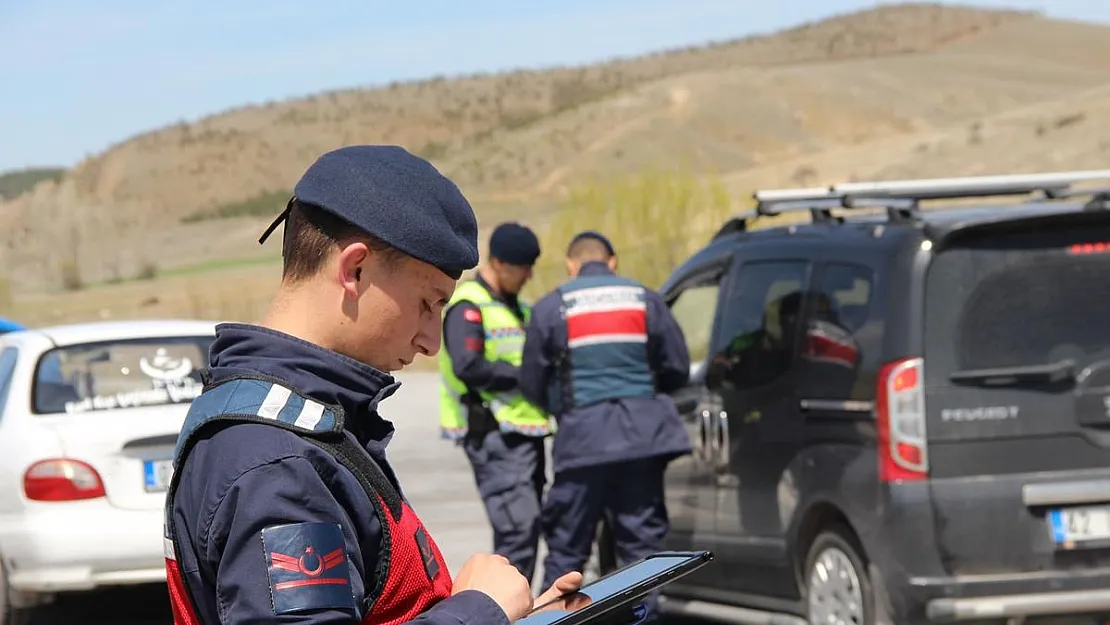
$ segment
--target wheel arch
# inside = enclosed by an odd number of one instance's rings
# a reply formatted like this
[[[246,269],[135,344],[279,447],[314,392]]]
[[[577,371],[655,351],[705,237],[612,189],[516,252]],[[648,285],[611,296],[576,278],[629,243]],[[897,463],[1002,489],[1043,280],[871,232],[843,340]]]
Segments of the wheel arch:
[[[822,500],[815,502],[807,508],[801,517],[793,534],[791,553],[791,566],[799,592],[804,594],[804,570],[811,546],[821,531],[831,526],[842,526],[849,534],[848,538],[853,541],[866,567],[872,562],[864,547],[857,531],[845,513],[837,506],[831,502]]]

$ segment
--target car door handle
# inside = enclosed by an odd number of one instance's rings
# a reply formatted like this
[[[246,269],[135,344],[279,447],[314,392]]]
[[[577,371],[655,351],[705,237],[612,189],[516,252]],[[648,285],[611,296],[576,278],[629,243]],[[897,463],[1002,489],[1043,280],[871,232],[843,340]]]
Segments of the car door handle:
[[[729,430],[729,419],[727,411],[722,409],[718,412],[718,416],[716,426],[716,457],[715,467],[718,472],[725,472],[729,468],[731,459],[731,444]]]
[[[699,420],[699,434],[697,444],[697,456],[699,460],[707,464],[711,464],[713,457],[713,434],[712,413],[708,408],[704,408],[700,411]]]

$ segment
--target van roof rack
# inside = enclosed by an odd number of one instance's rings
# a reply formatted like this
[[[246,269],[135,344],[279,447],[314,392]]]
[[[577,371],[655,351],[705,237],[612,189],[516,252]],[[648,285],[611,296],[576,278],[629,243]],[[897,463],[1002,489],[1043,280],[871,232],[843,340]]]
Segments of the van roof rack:
[[[769,216],[796,211],[809,211],[814,221],[835,221],[831,211],[835,208],[886,208],[891,220],[913,219],[916,215],[918,201],[931,200],[1038,194],[1047,199],[1061,199],[1083,195],[1093,195],[1087,208],[1104,207],[1110,200],[1110,187],[1087,189],[1071,188],[1074,183],[1095,180],[1110,181],[1110,170],[1079,170],[1061,172],[863,182],[849,182],[834,184],[827,187],[815,187],[759,190],[752,193],[756,202],[755,215]]]

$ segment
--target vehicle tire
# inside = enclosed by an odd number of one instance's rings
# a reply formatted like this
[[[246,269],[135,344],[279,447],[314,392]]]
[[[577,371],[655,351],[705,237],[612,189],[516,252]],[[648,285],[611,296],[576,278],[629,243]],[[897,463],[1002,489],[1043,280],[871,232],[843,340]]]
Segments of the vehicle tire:
[[[804,595],[809,625],[876,625],[876,613],[875,594],[868,572],[867,564],[861,555],[862,551],[850,530],[840,525],[827,528],[816,537],[809,550],[803,572]]]

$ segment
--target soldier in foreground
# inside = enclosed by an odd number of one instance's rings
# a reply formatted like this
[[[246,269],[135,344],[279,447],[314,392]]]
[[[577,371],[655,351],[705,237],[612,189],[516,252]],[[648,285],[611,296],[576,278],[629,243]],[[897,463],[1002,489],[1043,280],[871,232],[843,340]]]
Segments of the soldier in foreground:
[[[261,623],[342,624],[507,624],[524,616],[534,605],[528,582],[503,556],[475,554],[452,580],[438,547],[408,503],[384,453],[394,429],[376,410],[400,385],[390,374],[411,363],[417,354],[433,355],[439,350],[441,313],[462,272],[478,264],[476,217],[457,187],[425,161],[396,146],[350,146],[322,155],[303,175],[287,208],[263,235],[262,241],[285,219],[282,284],[262,325],[220,323],[211,352],[204,393],[194,400],[175,449],[175,471],[167,494],[165,527],[168,586],[176,625]],[[581,585],[580,573],[563,577],[536,601],[545,601]]]

